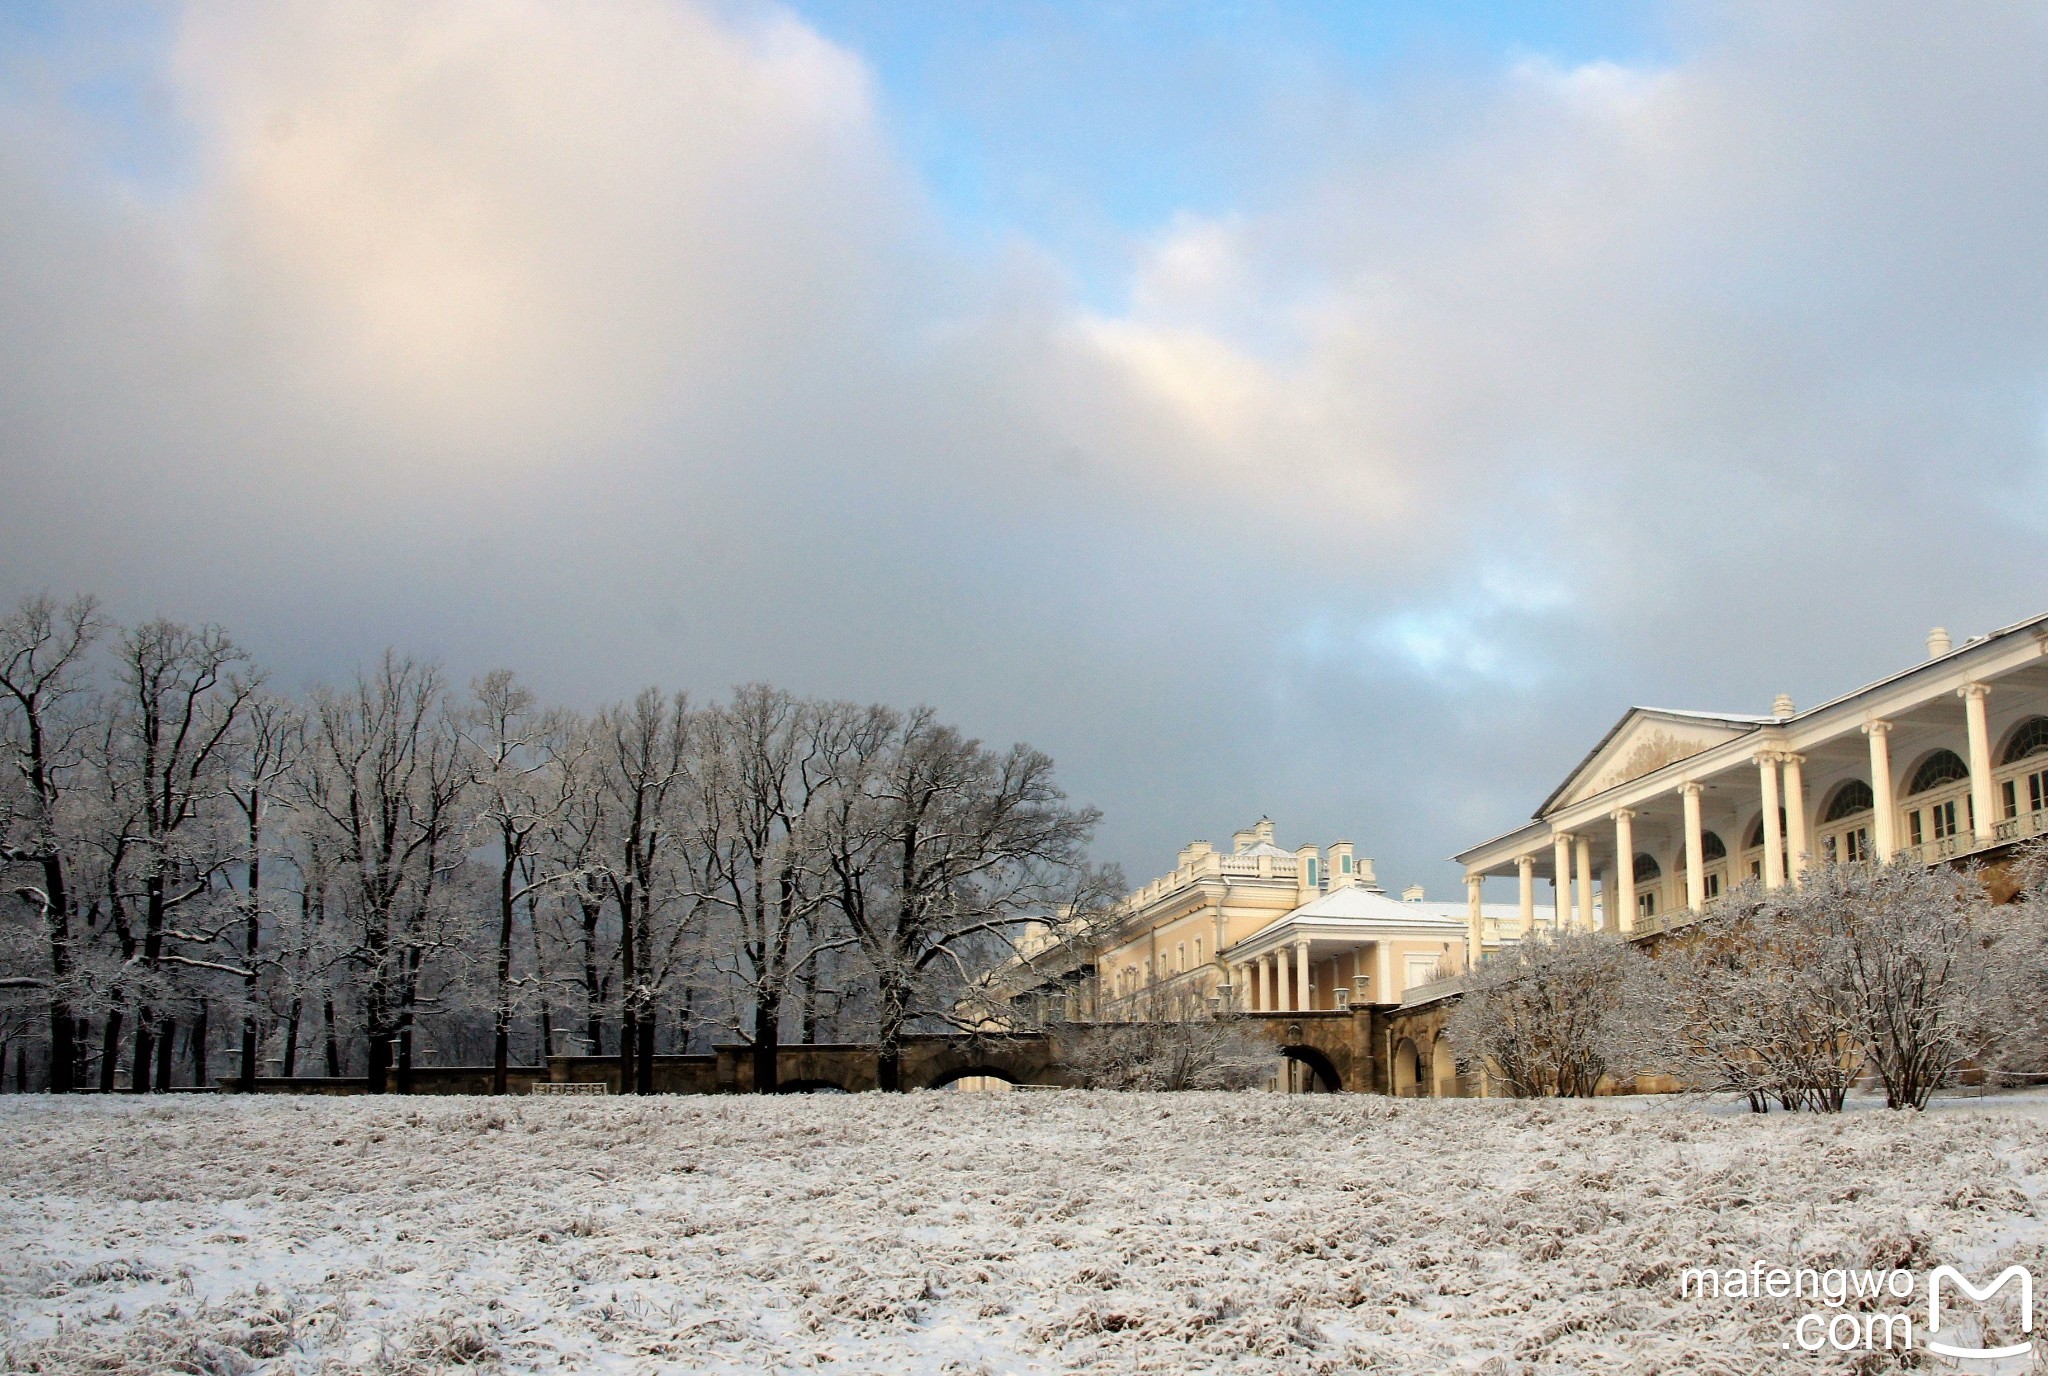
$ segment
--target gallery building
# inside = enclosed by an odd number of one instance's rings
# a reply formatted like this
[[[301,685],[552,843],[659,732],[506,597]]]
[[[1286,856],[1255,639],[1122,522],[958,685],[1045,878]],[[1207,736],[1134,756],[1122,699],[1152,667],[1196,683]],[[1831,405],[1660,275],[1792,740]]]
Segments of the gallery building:
[[[1701,911],[1723,890],[1750,879],[1776,888],[1816,864],[1902,858],[1931,863],[1984,854],[2048,832],[2048,614],[1955,645],[1940,627],[1929,635],[1923,662],[1803,712],[1782,694],[1766,716],[1633,707],[1542,802],[1531,823],[1458,854],[1468,885],[1468,947],[1495,940],[1494,905],[1481,902],[1486,878],[1513,881],[1520,930],[1542,922],[1538,883],[1547,880],[1569,925],[1627,933],[1653,933]]]
[[[1393,898],[1377,883],[1373,859],[1357,855],[1350,841],[1282,849],[1270,818],[1234,835],[1228,852],[1197,840],[1180,851],[1174,869],[1125,896],[1107,923],[1043,927],[1020,941],[1016,956],[989,977],[997,995],[1034,1020],[1140,1020],[1219,1005],[1252,1012],[1326,1011],[1398,1005],[1412,989],[1466,968],[1473,917],[1468,903],[1429,901],[1419,886]],[[1552,920],[1548,906],[1485,905],[1478,914],[1480,941],[1487,950],[1519,939],[1525,918],[1540,928]]]

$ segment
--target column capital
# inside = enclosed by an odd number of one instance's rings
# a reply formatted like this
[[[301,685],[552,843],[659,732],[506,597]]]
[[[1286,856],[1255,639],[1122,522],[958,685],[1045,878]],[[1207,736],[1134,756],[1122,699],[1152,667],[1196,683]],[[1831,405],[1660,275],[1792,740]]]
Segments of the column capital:
[[[1640,815],[1637,810],[1624,807],[1613,810],[1610,814],[1610,819],[1617,822],[1630,821]]]
[[[1485,878],[1483,874],[1472,873],[1465,876],[1465,882],[1469,889],[1477,889],[1483,886]]]
[[[1893,722],[1883,719],[1874,719],[1863,723],[1861,729],[1865,735],[1880,736],[1888,735],[1893,728]]]
[[[1772,748],[1766,748],[1755,751],[1752,757],[1754,762],[1762,769],[1768,769],[1777,765],[1781,758],[1782,752]]]
[[[1807,757],[1802,754],[1791,751],[1780,751],[1778,757],[1782,764],[1798,766],[1806,762]]]
[[[1697,781],[1689,780],[1679,784],[1678,792],[1686,796],[1696,798],[1704,792],[1704,786]]]
[[[1990,685],[1980,682],[1972,682],[1957,688],[1957,696],[1966,699],[1975,699],[1980,700],[1988,696],[1992,690]]]
[[[1555,831],[1552,836],[1553,844],[1569,844],[1576,839],[1575,834],[1567,831]]]
[[[1519,868],[1532,868],[1536,863],[1536,857],[1532,854],[1524,854],[1516,857],[1515,862]]]

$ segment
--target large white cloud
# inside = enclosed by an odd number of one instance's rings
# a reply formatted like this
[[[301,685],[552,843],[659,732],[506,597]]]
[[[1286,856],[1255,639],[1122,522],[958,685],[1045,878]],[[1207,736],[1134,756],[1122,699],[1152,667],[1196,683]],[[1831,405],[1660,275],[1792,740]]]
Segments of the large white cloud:
[[[67,91],[103,52],[11,69],[0,119],[0,584],[100,588],[124,611],[224,617],[295,675],[338,672],[388,639],[447,654],[460,671],[503,660],[586,702],[657,678],[704,688],[763,675],[812,691],[931,699],[979,729],[1045,743],[1113,817],[1112,848],[1131,863],[1264,807],[1295,833],[1345,831],[1410,873],[1522,811],[1629,698],[1760,709],[1780,687],[1808,697],[1895,665],[1927,621],[1973,630],[2048,602],[2038,564],[2048,292],[2043,19],[2023,7],[1980,9],[1965,26],[1913,5],[1689,10],[1668,63],[1648,69],[1521,62],[1376,96],[1341,138],[1286,159],[1318,175],[1221,215],[1176,215],[1135,255],[1127,310],[1082,307],[1028,245],[992,264],[951,249],[893,145],[863,61],[772,6],[515,3],[201,6],[180,12],[145,74],[179,131],[175,175],[138,189]]]

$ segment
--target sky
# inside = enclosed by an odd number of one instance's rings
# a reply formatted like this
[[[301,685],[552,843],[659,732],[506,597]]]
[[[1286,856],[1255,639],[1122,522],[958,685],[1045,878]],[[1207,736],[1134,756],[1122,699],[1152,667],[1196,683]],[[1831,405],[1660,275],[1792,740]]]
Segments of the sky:
[[[2048,83],[2048,12],[1989,2],[1962,24],[1923,4],[923,3],[913,0],[267,3],[180,6],[17,4],[0,11],[0,597],[94,591],[114,615],[222,622],[290,688],[343,679],[387,645],[438,658],[459,682],[504,664],[552,699],[591,708],[655,683],[707,696],[762,679],[808,694],[931,705],[979,736],[1051,752],[1073,797],[1104,809],[1100,851],[1142,882],[1185,845],[1273,816],[1283,845],[1353,840],[1388,884],[1459,896],[1451,853],[1518,825],[1629,704],[1763,713],[1781,691],[1808,705],[1909,664],[1936,623],[1963,637],[2048,609]]]

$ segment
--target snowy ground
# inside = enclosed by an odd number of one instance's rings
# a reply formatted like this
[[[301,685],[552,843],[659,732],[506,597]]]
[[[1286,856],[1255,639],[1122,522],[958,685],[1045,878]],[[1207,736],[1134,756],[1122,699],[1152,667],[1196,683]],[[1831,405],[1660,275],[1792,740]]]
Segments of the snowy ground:
[[[2035,1213],[2048,1178],[2048,1100],[2035,1096],[1942,1104],[1924,1116],[1860,1110],[1836,1118],[1754,1117],[1680,1099],[1535,1104],[1336,1097],[1111,1095],[1064,1093],[630,1100],[0,1099],[0,1341],[9,1371],[417,1371],[495,1364],[514,1370],[940,1372],[1763,1371],[1848,1370],[1847,1358],[1786,1349],[1799,1302],[1681,1299],[1677,1272],[1691,1265],[1927,1266],[2019,1259],[2048,1281],[2048,1228]]]

